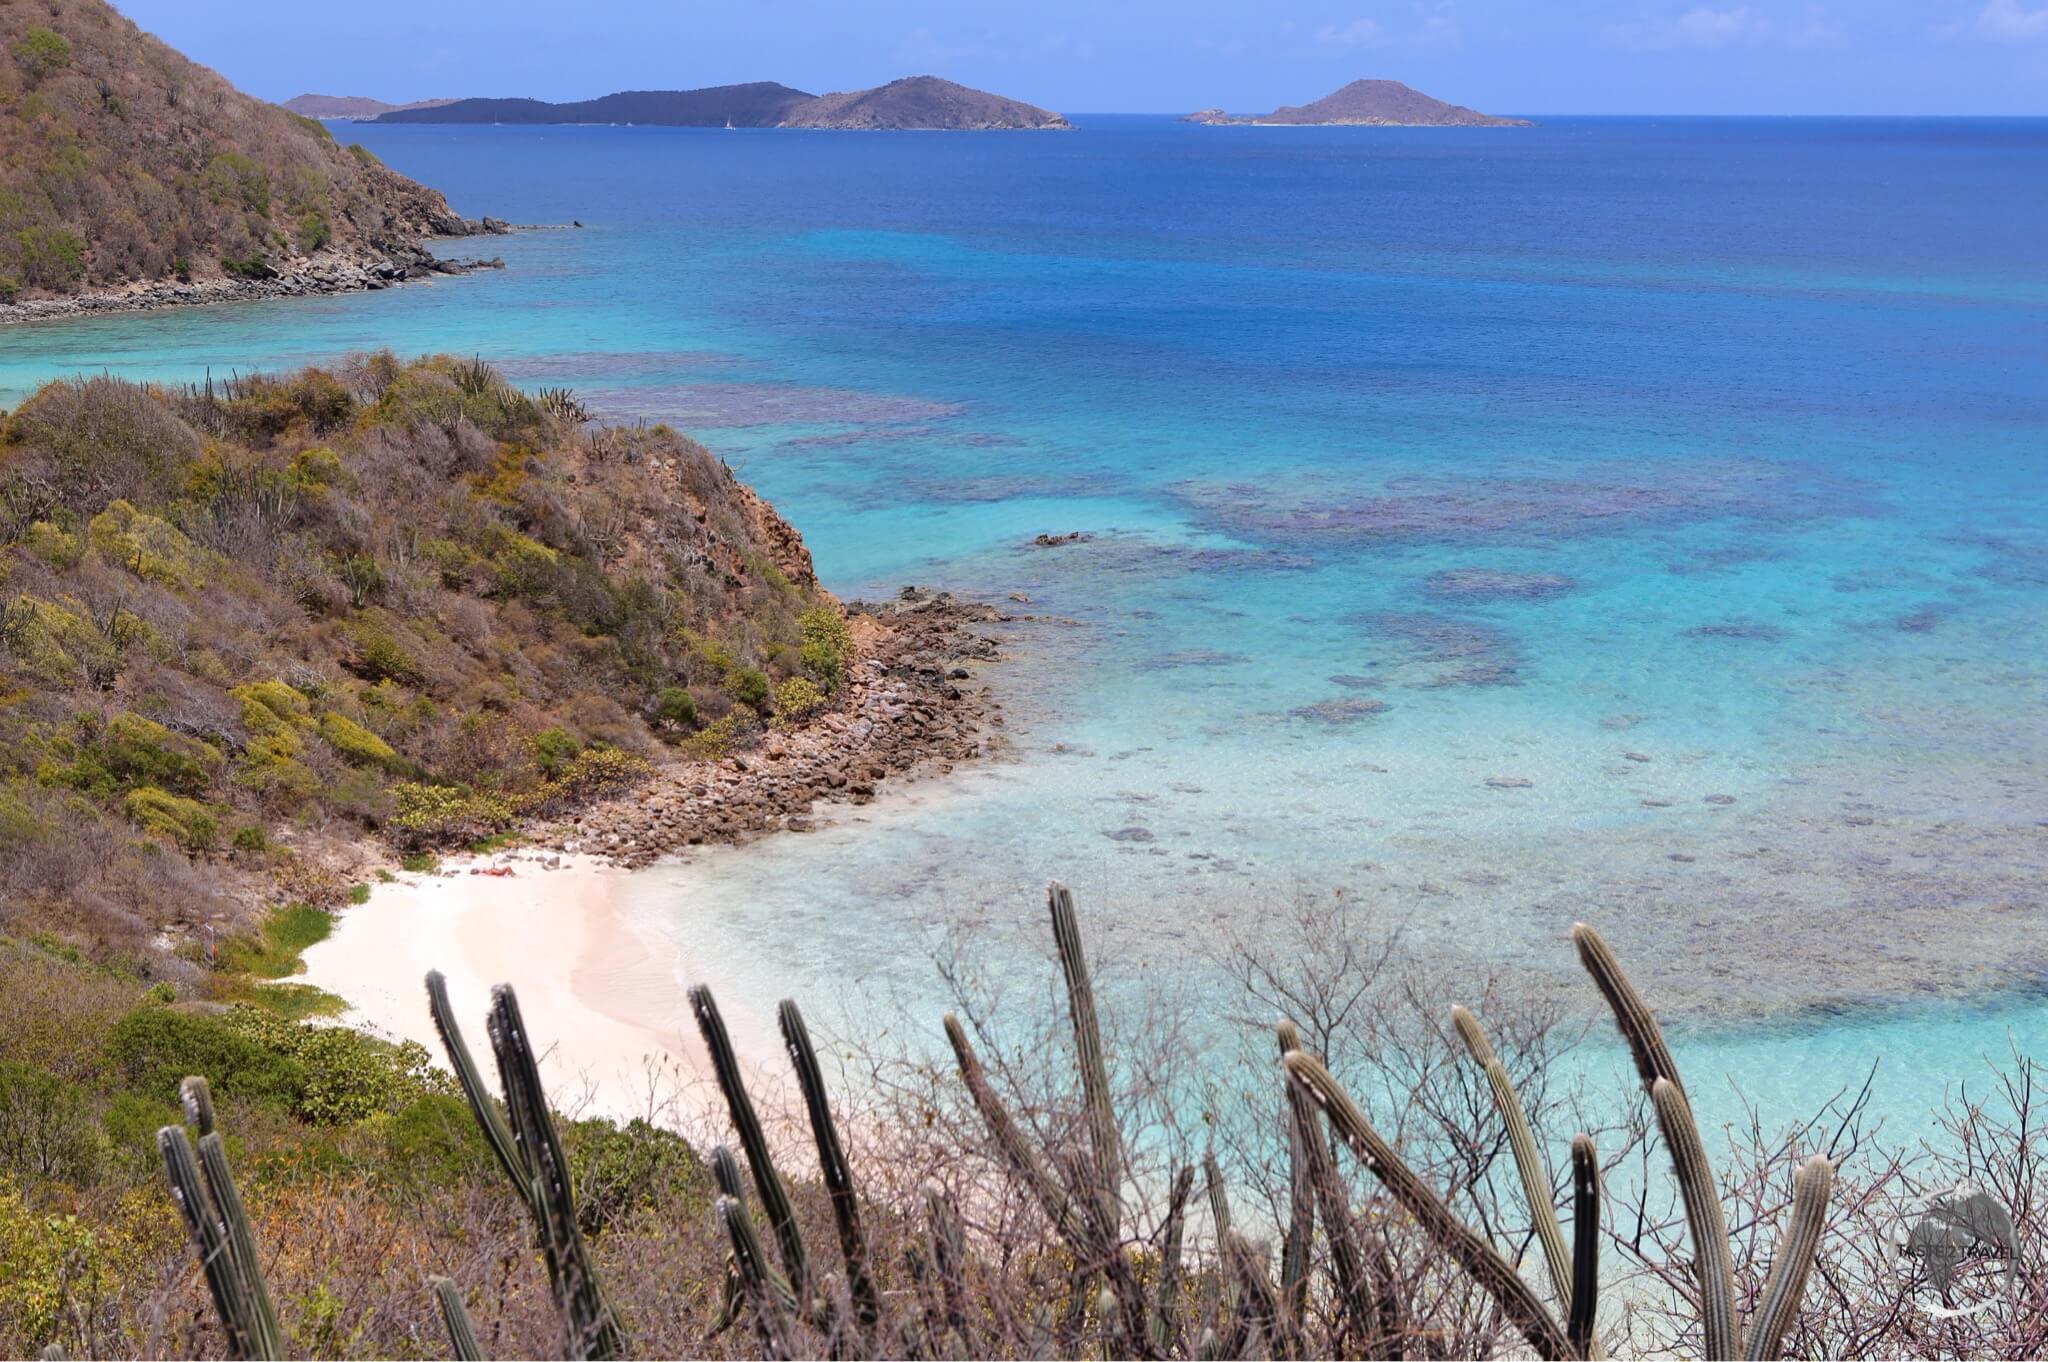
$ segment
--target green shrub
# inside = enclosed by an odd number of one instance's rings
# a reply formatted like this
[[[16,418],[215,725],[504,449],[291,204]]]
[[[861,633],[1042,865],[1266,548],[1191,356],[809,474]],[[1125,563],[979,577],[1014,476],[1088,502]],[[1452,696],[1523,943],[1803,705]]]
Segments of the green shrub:
[[[19,266],[23,279],[30,285],[54,291],[65,291],[75,286],[84,275],[86,242],[75,233],[56,227],[40,226],[21,230],[15,233]]]
[[[339,457],[332,448],[315,447],[297,452],[288,463],[288,476],[292,485],[302,491],[323,489],[342,483],[345,471]],[[316,427],[329,422],[337,425],[346,420],[353,402],[346,389],[336,385],[336,393],[326,396],[322,404],[306,414]]]
[[[653,704],[653,720],[660,727],[672,730],[685,730],[697,725],[697,708],[693,697],[687,690],[676,686],[667,686],[656,693]]]
[[[729,672],[725,679],[725,687],[735,700],[756,710],[765,710],[771,699],[770,683],[765,675],[757,669],[740,667]]]
[[[236,830],[231,840],[231,845],[235,851],[249,853],[260,853],[268,849],[268,841],[266,831],[261,824],[245,824]]]
[[[301,1067],[306,1082],[292,1108],[297,1116],[316,1124],[350,1124],[380,1112],[393,1111],[440,1086],[434,1079],[426,1049],[412,1042],[394,1046],[347,1028],[299,1023],[255,1007],[235,1006],[224,1016],[225,1025],[273,1054]]]
[[[221,969],[271,979],[286,978],[299,970],[302,951],[327,938],[332,930],[332,916],[321,908],[305,903],[296,903],[275,908],[267,914],[254,937],[234,937],[222,943],[218,951]]]
[[[465,844],[502,832],[516,821],[519,811],[514,801],[506,796],[470,791],[464,787],[404,781],[392,787],[395,809],[388,826],[407,844],[418,847],[448,844]]]
[[[16,61],[32,82],[69,65],[71,60],[71,47],[66,39],[48,27],[39,25],[30,27],[9,48]]]
[[[219,824],[212,811],[203,803],[146,786],[130,791],[123,799],[123,810],[131,820],[149,832],[169,837],[184,851],[200,851],[212,846]]]
[[[584,803],[623,793],[644,778],[653,768],[645,759],[617,748],[601,745],[593,745],[578,753],[543,789],[542,798],[550,802]]]
[[[399,1108],[382,1128],[386,1162],[412,1180],[439,1189],[463,1180],[495,1178],[496,1162],[465,1101],[447,1093],[428,1093]],[[579,1198],[585,1194],[579,1179]]]
[[[208,190],[218,202],[237,205],[261,217],[267,217],[270,211],[271,185],[269,174],[262,164],[247,156],[233,152],[225,152],[215,156],[208,164],[205,177]]]
[[[561,557],[557,551],[529,537],[503,527],[493,527],[484,537],[483,546],[495,569],[498,590],[507,596],[534,597],[546,594],[554,584]]]
[[[92,1181],[101,1161],[101,1138],[86,1090],[51,1073],[20,1063],[0,1060],[0,1169],[23,1178],[49,1178],[80,1186]]]
[[[396,638],[388,630],[369,623],[359,623],[350,633],[355,652],[351,663],[352,669],[367,680],[374,681],[390,680],[400,684],[415,685],[423,674],[418,663]]]
[[[269,680],[245,684],[232,689],[229,695],[240,703],[244,725],[253,733],[270,734],[307,727],[311,723],[309,702],[303,694],[280,680]]]
[[[201,548],[163,518],[139,511],[127,500],[115,500],[89,522],[86,535],[99,556],[139,577],[182,590],[202,589],[223,565],[219,556]]]
[[[666,1214],[678,1213],[677,1193],[695,1190],[701,1200],[708,1185],[704,1167],[694,1149],[680,1136],[637,1118],[622,1127],[602,1118],[577,1121],[567,1129],[565,1142],[578,1199],[578,1217],[585,1234],[596,1235],[613,1226],[627,1223],[636,1213],[661,1208]]]
[[[319,730],[322,738],[333,750],[352,762],[378,766],[394,771],[407,769],[410,764],[383,739],[342,714],[330,711],[321,717]]]
[[[179,1083],[187,1075],[205,1076],[216,1095],[241,1098],[289,1109],[296,1107],[305,1093],[307,1075],[303,1064],[268,1049],[222,1017],[196,1014],[165,1007],[144,1007],[125,1016],[112,1027],[106,1053],[128,1083],[142,1096],[162,1103],[176,1103]]]
[[[175,1106],[152,1100],[138,1093],[122,1091],[113,1095],[101,1119],[110,1160],[136,1173],[159,1174],[162,1166],[154,1138],[155,1131],[168,1124],[177,1124],[181,1118]]]
[[[534,734],[528,744],[537,768],[546,776],[553,776],[565,768],[582,750],[582,743],[566,730],[559,727],[553,727]]]
[[[791,723],[821,708],[827,701],[827,696],[816,683],[804,676],[791,676],[775,688],[774,705],[778,723]]]
[[[703,760],[719,760],[726,756],[744,732],[744,721],[736,710],[709,724],[685,740],[681,747],[691,755]]]
[[[68,766],[50,766],[44,778],[103,798],[146,787],[187,797],[205,792],[223,759],[207,745],[171,732],[153,721],[125,711],[114,718],[95,737],[78,742],[75,759]]]
[[[86,545],[84,539],[78,534],[70,533],[47,521],[37,521],[30,525],[24,537],[24,547],[48,565],[60,571],[67,571],[77,566],[83,557]]]
[[[361,164],[367,167],[382,167],[382,162],[370,149],[359,143],[353,143],[348,146],[348,153]]]
[[[819,679],[828,693],[836,693],[844,683],[846,662],[851,650],[851,639],[846,622],[836,611],[828,607],[815,607],[799,613],[798,624],[802,640],[800,658],[803,666]]]

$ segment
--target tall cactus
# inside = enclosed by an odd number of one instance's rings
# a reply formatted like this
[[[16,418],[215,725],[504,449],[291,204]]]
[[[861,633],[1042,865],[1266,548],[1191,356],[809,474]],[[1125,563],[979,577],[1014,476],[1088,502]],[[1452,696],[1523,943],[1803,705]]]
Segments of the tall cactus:
[[[689,990],[688,999],[713,1063],[714,1072],[751,1171],[762,1206],[781,1253],[785,1275],[800,1302],[811,1302],[807,1254],[785,1186],[775,1167],[764,1132],[747,1091],[725,1023],[709,988],[698,984]]]
[[[1575,1135],[1571,1147],[1573,1178],[1573,1268],[1567,1334],[1574,1347],[1583,1355],[1591,1358],[1597,1345],[1596,1318],[1601,1195],[1597,1154],[1592,1138],[1583,1132]]]
[[[1504,1124],[1524,1195],[1557,1299],[1568,1310],[1572,1292],[1571,1262],[1552,1200],[1553,1193],[1549,1170],[1536,1143],[1524,1110],[1505,1069],[1475,1015],[1459,1004],[1450,1009],[1453,1023],[1474,1063],[1478,1065],[1486,1078],[1494,1106]]]
[[[197,1159],[183,1126],[163,1126],[156,1135],[173,1199],[185,1221],[232,1355],[246,1360],[283,1357],[282,1337],[258,1259],[253,1233],[227,1163],[222,1136],[217,1132],[206,1080],[188,1076],[181,1085],[181,1098],[189,1118],[200,1131]]]
[[[1795,1173],[1793,1206],[1775,1255],[1763,1293],[1749,1329],[1744,1356],[1752,1362],[1774,1362],[1779,1356],[1785,1331],[1791,1323],[1816,1254],[1833,1177],[1833,1164],[1822,1155],[1813,1155]]]
[[[1430,1236],[1494,1301],[1540,1356],[1550,1360],[1577,1356],[1563,1330],[1521,1276],[1481,1236],[1466,1226],[1373,1128],[1321,1062],[1296,1049],[1282,1061],[1290,1080],[1301,1085],[1357,1156]]]
[[[1169,1207],[1163,1227],[1152,1324],[1152,1339],[1155,1350],[1163,1356],[1173,1354],[1179,1337],[1179,1314],[1182,1283],[1182,1259],[1187,1202],[1192,1190],[1194,1171],[1193,1166],[1181,1165],[1170,1180]]]
[[[1575,923],[1570,932],[1582,964],[1614,1013],[1617,1026],[1627,1044],[1646,1093],[1659,1078],[1667,1078],[1683,1092],[1676,1066],[1653,1013],[1627,978],[1614,955],[1599,933],[1587,923]]]
[[[854,1341],[856,1347],[865,1347],[879,1324],[881,1308],[853,1181],[832,1113],[821,1070],[797,1003],[785,999],[778,1007],[778,1021],[791,1062],[797,1073],[819,1159],[821,1174],[834,1213],[858,1337]]]
[[[1117,1304],[1114,1318],[1119,1353],[1143,1356],[1152,1352],[1151,1305],[1122,1247],[1122,1150],[1112,1102],[1095,1001],[1070,891],[1056,881],[1048,886],[1048,904],[1066,987],[1092,1156],[1084,1159],[1076,1152],[1048,1160],[1033,1149],[993,1089],[961,1025],[948,1013],[944,1026],[964,1082],[1006,1163],[1028,1187],[1073,1254],[1083,1278],[1101,1272]],[[1076,1298],[1088,1304],[1085,1281],[1077,1283]]]
[[[1092,986],[1071,892],[1066,886],[1055,881],[1048,886],[1048,904],[1055,941],[1064,976],[1094,1162],[1095,1192],[1103,1221],[1114,1232],[1120,1219],[1121,1157],[1120,1137],[1113,1109]]]
[[[1732,1253],[1716,1183],[1706,1158],[1703,1143],[1683,1093],[1672,1079],[1659,1076],[1652,1085],[1652,1098],[1658,1124],[1671,1158],[1695,1252],[1695,1277],[1699,1286],[1704,1356],[1708,1362],[1727,1362],[1739,1355],[1741,1340],[1734,1290]]]
[[[1383,1307],[1376,1294],[1324,1126],[1312,1101],[1298,1084],[1285,1083],[1295,1134],[1308,1162],[1310,1183],[1324,1230],[1340,1300],[1340,1334],[1358,1341],[1368,1353],[1395,1347],[1399,1331],[1383,1328]],[[1299,1032],[1291,1020],[1275,1024],[1283,1064],[1287,1055],[1301,1049]],[[1378,1333],[1378,1348],[1370,1345]]]
[[[481,1362],[483,1354],[464,1306],[460,1292],[453,1281],[446,1277],[433,1277],[430,1283],[450,1341],[452,1357],[458,1362]]]
[[[528,1210],[549,1276],[552,1295],[564,1324],[566,1355],[575,1359],[616,1357],[626,1349],[623,1331],[606,1301],[580,1229],[569,1167],[549,1110],[536,1059],[513,989],[507,984],[494,988],[486,1025],[504,1090],[505,1115],[501,1117],[456,1023],[443,976],[437,970],[426,976],[430,1010],[472,1114]]]

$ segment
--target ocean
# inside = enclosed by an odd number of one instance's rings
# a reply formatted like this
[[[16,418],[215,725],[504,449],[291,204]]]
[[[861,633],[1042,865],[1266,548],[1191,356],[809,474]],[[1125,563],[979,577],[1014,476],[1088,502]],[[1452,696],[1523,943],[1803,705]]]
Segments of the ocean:
[[[1158,980],[1202,993],[1216,944],[1295,902],[1342,894],[1427,958],[1592,1000],[1566,936],[1576,918],[1595,922],[1671,1020],[1679,1060],[1708,1111],[1789,1120],[1876,1066],[1872,1100],[1895,1136],[1925,1130],[1927,1108],[1999,1055],[2048,1043],[2043,873],[2048,856],[2048,248],[2048,120],[1544,118],[1532,129],[1196,128],[1158,117],[1082,116],[1072,134],[955,135],[336,125],[470,214],[580,226],[453,245],[505,256],[506,270],[374,294],[126,315],[0,331],[0,401],[78,371],[175,380],[291,364],[373,346],[482,355],[525,385],[568,384],[606,415],[674,423],[723,456],[800,528],[832,590],[871,598],[913,583],[988,597],[1039,620],[1007,628],[1008,755],[748,848],[711,850],[636,877],[632,912],[677,940],[731,1009],[763,1015],[786,994],[843,1017],[861,992],[936,1011],[933,952],[963,924],[994,954],[1044,968],[1043,881],[1074,885],[1099,969],[1125,997]]]

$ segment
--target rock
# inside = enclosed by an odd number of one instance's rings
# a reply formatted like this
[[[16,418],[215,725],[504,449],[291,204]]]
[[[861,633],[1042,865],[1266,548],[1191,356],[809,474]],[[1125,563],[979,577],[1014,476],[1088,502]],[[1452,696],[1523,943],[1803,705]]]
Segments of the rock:
[[[1091,536],[1081,531],[1073,531],[1063,535],[1043,533],[1037,535],[1030,541],[1031,545],[1038,547],[1054,547],[1088,540]]]
[[[1638,752],[1630,751],[1623,754],[1625,760],[1637,763],[1648,763],[1653,760],[1649,755]]]
[[[1147,829],[1136,826],[1128,826],[1123,828],[1104,831],[1102,835],[1113,841],[1127,843],[1149,843],[1155,840],[1155,835]]]
[[[1717,793],[1704,796],[1704,803],[1721,806],[1732,805],[1736,802],[1735,797],[1730,795]]]
[[[1493,776],[1485,779],[1485,785],[1491,788],[1500,789],[1521,789],[1533,787],[1533,781],[1527,778],[1516,776]]]

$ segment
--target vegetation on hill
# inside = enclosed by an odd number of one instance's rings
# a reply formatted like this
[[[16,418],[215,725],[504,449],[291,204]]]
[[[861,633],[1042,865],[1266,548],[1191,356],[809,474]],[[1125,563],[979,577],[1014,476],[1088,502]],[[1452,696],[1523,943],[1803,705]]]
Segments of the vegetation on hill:
[[[631,91],[583,101],[555,103],[526,98],[469,99],[384,113],[376,121],[417,123],[638,124],[651,125],[866,129],[988,130],[1068,127],[1065,119],[1045,109],[929,76],[905,78],[873,89],[816,96],[770,81],[679,91]]]
[[[452,102],[447,99],[433,99],[400,103],[393,103],[363,96],[339,96],[308,93],[283,101],[282,107],[301,116],[319,119],[330,118],[369,119],[394,110],[431,107]]]
[[[1218,109],[1206,109],[1187,116],[1183,121],[1209,125],[1249,124],[1258,125],[1475,126],[1530,126],[1525,120],[1493,116],[1435,99],[1397,81],[1378,79],[1356,80],[1320,99],[1303,106],[1284,106],[1266,115],[1234,117]]]
[[[480,363],[438,359],[403,364],[385,352],[283,377],[166,391],[103,377],[47,384],[6,418],[0,446],[0,933],[45,931],[154,973],[181,968],[142,948],[161,931],[182,940],[219,917],[232,932],[266,902],[336,903],[348,885],[325,867],[371,831],[409,849],[475,841],[628,785],[665,742],[718,753],[763,729],[782,704],[811,705],[843,684],[845,630],[795,534],[704,448],[666,428],[591,428],[567,392],[524,396]]]
[[[900,79],[873,89],[823,95],[791,111],[783,120],[784,127],[854,130],[927,129],[942,130],[994,130],[1067,129],[1070,125],[1061,115],[1020,101],[969,88],[930,75]]]
[[[408,108],[380,115],[377,121],[416,123],[632,124],[723,127],[728,121],[737,127],[774,127],[792,110],[815,98],[811,94],[774,82],[754,82],[681,91],[625,91],[587,100],[554,103],[530,98],[470,98],[427,107]]]
[[[442,196],[382,166],[365,151],[340,148],[320,124],[237,92],[227,81],[144,33],[101,0],[14,0],[0,4],[0,301],[175,279],[268,278],[309,257],[368,261],[415,253],[420,236],[467,234],[476,227],[451,211]]]

